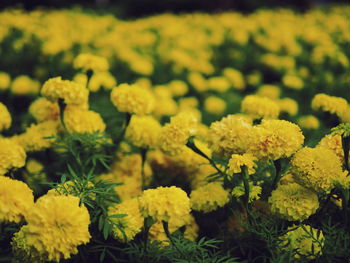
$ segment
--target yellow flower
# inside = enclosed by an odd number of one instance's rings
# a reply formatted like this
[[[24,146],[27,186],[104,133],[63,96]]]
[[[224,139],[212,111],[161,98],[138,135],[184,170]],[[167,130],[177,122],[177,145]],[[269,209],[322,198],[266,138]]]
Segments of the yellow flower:
[[[54,77],[56,78],[51,78],[45,82],[41,90],[41,94],[45,97],[52,101],[55,101],[59,99],[63,99],[66,104],[74,104],[81,105],[79,104],[86,105],[88,102],[88,98],[89,92],[83,85],[67,80],[62,80],[61,77]]]
[[[33,248],[48,261],[54,261],[58,262],[63,259],[69,259],[73,255],[78,253],[77,246],[88,243],[90,239],[88,227],[90,223],[90,217],[88,211],[85,206],[79,206],[79,197],[61,195],[57,196],[53,195],[45,195],[38,199],[34,206],[26,217],[27,225],[22,228],[23,234],[26,241],[27,245]]]
[[[215,91],[219,92],[223,92],[227,91],[230,87],[231,86],[228,80],[224,77],[212,77],[207,80],[207,82],[208,88]]]
[[[0,136],[0,175],[3,175],[7,173],[7,171],[13,168],[19,168],[25,166],[26,154],[23,148],[13,140],[6,138],[1,138]]]
[[[141,115],[150,113],[153,111],[155,104],[154,96],[151,92],[135,84],[131,85],[125,83],[113,88],[111,95],[111,100],[114,105],[120,112],[124,112],[133,113]]]
[[[157,146],[158,142],[158,138],[161,130],[161,126],[158,121],[151,116],[140,116],[134,115],[131,119],[126,131],[125,138],[133,144],[138,147],[143,148],[153,148]]]
[[[40,85],[39,81],[33,80],[29,77],[24,75],[20,75],[14,79],[11,85],[11,92],[17,95],[30,95],[39,93]]]
[[[227,78],[234,89],[241,90],[245,89],[245,83],[244,78],[241,72],[235,69],[231,68],[225,68],[223,71],[223,75]]]
[[[173,186],[169,187],[159,187],[155,189],[151,189],[145,190],[139,200],[140,209],[142,214],[145,218],[150,217],[157,221],[165,221],[167,222],[172,219],[177,219],[181,220],[189,214],[191,209],[190,206],[190,200],[185,192],[180,188]],[[182,225],[186,224],[184,221]]]
[[[86,71],[91,70],[95,72],[102,71],[106,71],[109,69],[109,65],[107,59],[103,57],[90,54],[86,53],[82,53],[75,58],[73,62],[74,66],[74,68],[79,69],[83,69],[81,70]]]
[[[34,197],[32,191],[26,184],[21,181],[11,179],[7,177],[0,175],[0,222],[13,222],[18,223],[24,220],[25,217],[34,204]]]
[[[230,156],[234,153],[244,153],[246,150],[246,142],[247,136],[249,132],[252,128],[252,121],[249,117],[245,116],[237,115],[228,115],[220,120],[212,123],[209,130],[208,135],[208,142],[209,146],[214,153],[221,156]]]
[[[24,133],[12,138],[19,144],[28,152],[33,151],[40,151],[51,147],[54,141],[54,138],[48,138],[57,134],[59,130],[60,124],[58,121],[48,121],[42,122],[38,124],[32,124]]]
[[[204,102],[204,107],[206,111],[212,114],[219,115],[225,112],[226,108],[226,102],[222,99],[218,97],[212,96],[208,97],[207,97]]]
[[[277,101],[277,102],[280,108],[281,113],[282,112],[285,112],[289,114],[291,116],[295,116],[298,112],[298,103],[294,100],[290,98],[284,98]]]
[[[0,132],[4,130],[9,128],[11,126],[12,120],[11,115],[6,107],[7,106],[0,102]]]
[[[304,84],[303,80],[299,77],[294,75],[285,75],[284,77],[283,75],[282,81],[284,85],[285,86],[292,89],[299,90],[304,88]]]
[[[101,116],[97,113],[93,111],[82,109],[78,107],[74,107],[67,106],[64,112],[64,122],[68,131],[78,133],[93,133],[99,131],[104,133],[106,126]]]
[[[317,194],[310,190],[306,188],[295,183],[291,183],[287,184],[279,185],[276,190],[272,191],[272,193],[268,201],[271,207],[271,211],[282,218],[292,221],[302,221],[308,218],[313,214],[314,214],[319,207],[319,204]]]
[[[116,79],[108,72],[95,72],[92,76],[89,82],[88,89],[93,92],[95,92],[99,91],[101,87],[104,87],[104,89],[110,90],[114,87],[116,86]]]
[[[161,149],[168,154],[173,155],[180,154],[183,150],[187,141],[190,136],[194,135],[197,129],[197,120],[193,114],[186,112],[182,112],[177,115],[171,118],[170,123],[167,123],[161,130],[159,137],[159,145]]]
[[[203,186],[201,186],[191,192],[190,196],[191,204],[191,208],[196,211],[200,211],[206,213],[211,212],[216,210],[220,207],[222,207],[230,201],[229,192],[223,188],[221,184],[216,182],[214,183],[209,183]]]
[[[277,85],[265,84],[261,86],[260,86],[257,92],[257,95],[262,97],[266,97],[272,99],[278,99],[280,96],[281,90]]]
[[[254,95],[247,95],[243,100],[241,106],[241,111],[246,114],[251,115],[253,118],[258,119],[260,118],[275,119],[277,118],[280,112],[280,108],[278,104],[274,101],[270,99],[265,97],[261,97]]]
[[[317,192],[329,192],[334,186],[333,182],[339,177],[346,176],[346,172],[342,171],[342,163],[339,157],[331,150],[323,147],[319,147],[313,148],[305,147],[296,153],[291,161],[291,171],[296,181],[305,187],[309,188]]]
[[[242,172],[242,168],[243,166],[247,168],[248,174],[253,174],[255,173],[255,169],[257,166],[258,165],[254,162],[257,161],[257,160],[258,159],[251,154],[247,153],[242,155],[236,154],[232,154],[232,155],[229,161],[229,171],[233,173],[240,173]]]
[[[293,154],[299,149],[300,149],[304,141],[304,137],[300,129],[297,125],[287,121],[283,120],[263,120],[261,124],[253,127],[253,128],[249,134],[248,141],[248,147],[247,152],[251,153],[259,159],[268,160],[277,160],[277,159],[289,157]]]
[[[318,129],[320,124],[319,121],[315,116],[311,115],[304,115],[299,118],[297,122],[298,123],[300,127],[307,129]]]
[[[297,227],[297,229],[295,225],[289,227],[287,233],[281,237],[282,240],[281,245],[281,249],[286,250],[296,250],[297,253],[293,254],[295,258],[300,258],[301,255],[306,257],[310,259],[316,258],[318,255],[322,254],[322,248],[324,244],[325,239],[322,231],[315,229],[308,225],[301,226]]]
[[[5,72],[0,72],[0,91],[7,90],[9,87],[11,82],[11,78],[9,74]]]
[[[202,73],[196,72],[190,72],[188,76],[188,80],[189,82],[194,88],[196,90],[199,92],[202,92],[207,90],[208,88],[206,79],[200,74]]]
[[[332,113],[338,115],[339,117],[342,116],[347,109],[348,105],[347,101],[343,98],[331,96],[321,93],[319,94],[315,95],[312,101],[311,105],[313,110],[319,110]]]
[[[188,88],[187,84],[183,81],[179,80],[174,80],[169,83],[169,87],[171,91],[173,96],[183,96],[188,92]]]
[[[342,163],[344,160],[344,151],[343,151],[341,135],[337,134],[329,134],[325,136],[324,136],[317,145],[319,147],[323,147],[327,148],[331,150],[338,156]]]
[[[128,242],[134,239],[135,235],[141,232],[143,226],[144,220],[140,213],[139,209],[138,198],[134,198],[122,202],[122,203],[109,207],[108,211],[108,215],[123,214],[127,215],[127,216],[119,218],[112,217],[111,220],[115,225],[113,227],[113,236],[121,242]]]
[[[32,103],[29,108],[29,113],[31,113],[36,120],[37,122],[41,122],[49,120],[58,120],[59,116],[59,107],[57,103],[52,102],[47,99],[42,97],[43,98],[39,98]]]

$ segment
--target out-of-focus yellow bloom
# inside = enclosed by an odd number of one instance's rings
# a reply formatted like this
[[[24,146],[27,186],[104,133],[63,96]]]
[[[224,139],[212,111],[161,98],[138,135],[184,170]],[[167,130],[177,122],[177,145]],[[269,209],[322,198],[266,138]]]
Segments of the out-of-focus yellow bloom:
[[[294,75],[284,75],[282,81],[284,86],[285,86],[292,89],[299,90],[304,88],[304,84],[303,80],[299,77]]]
[[[280,108],[278,104],[274,101],[270,99],[265,97],[261,97],[254,95],[248,95],[242,100],[241,109],[242,112],[251,116],[256,119],[263,118],[272,119],[276,119],[278,116],[280,112]]]
[[[88,88],[91,92],[95,92],[99,91],[101,87],[104,87],[104,89],[109,90],[116,86],[116,79],[108,72],[97,72],[93,74],[89,82]]]
[[[214,96],[209,96],[211,97],[206,98],[204,102],[204,107],[206,111],[212,114],[219,115],[225,112],[226,108],[226,102],[222,99],[218,97]]]
[[[251,154],[247,153],[242,155],[236,154],[232,154],[232,155],[229,161],[229,171],[233,173],[240,173],[242,172],[242,168],[243,166],[247,168],[248,174],[253,174],[255,173],[255,169],[257,166],[258,165],[254,162],[257,161],[257,160],[258,159]]]
[[[241,72],[235,69],[231,68],[225,68],[223,71],[223,75],[228,79],[231,85],[234,89],[241,90],[245,89],[245,81],[243,76]]]
[[[272,99],[278,99],[280,96],[281,90],[277,85],[265,84],[261,86],[260,86],[257,92],[257,95],[262,97],[266,97]]]
[[[82,69],[84,71],[93,70],[91,71],[97,72],[102,71],[106,71],[109,69],[109,65],[107,59],[103,57],[90,54],[86,53],[85,53],[78,55],[74,60],[74,67],[78,69]]]
[[[10,86],[11,82],[11,78],[9,74],[5,72],[0,72],[0,91],[7,90]]]
[[[304,116],[299,117],[297,122],[300,127],[307,129],[318,129],[320,124],[318,119],[315,116],[311,115],[304,115]]]
[[[298,112],[298,103],[294,100],[290,98],[284,98],[277,101],[277,102],[280,108],[281,113],[282,112],[285,112],[289,114],[291,116],[295,116]]]
[[[11,85],[11,92],[17,95],[34,95],[38,93],[40,88],[40,84],[38,81],[34,80],[29,77],[25,75],[20,75],[14,79]]]
[[[193,87],[199,92],[202,92],[208,90],[207,81],[200,73],[196,72],[190,72],[188,76],[188,80]]]
[[[26,154],[23,148],[15,141],[11,139],[5,138],[1,138],[0,136],[0,175],[3,175],[7,173],[9,169],[22,167],[25,165],[26,155]]]
[[[337,134],[329,134],[325,136],[324,136],[317,145],[317,146],[324,147],[331,150],[338,156],[342,163],[344,162],[344,151],[343,151],[341,135]]]
[[[29,108],[29,112],[33,115],[37,122],[42,122],[50,120],[58,120],[59,116],[59,112],[60,112],[58,104],[47,99],[42,97],[43,98],[39,98],[32,103]]]
[[[186,83],[180,80],[173,80],[168,84],[171,91],[174,97],[175,96],[181,96],[185,95],[188,91],[188,87]]]
[[[6,106],[2,103],[0,101],[0,132],[9,128],[10,128],[12,121],[11,115],[8,110]]]
[[[231,86],[228,80],[224,77],[220,77],[222,76],[218,77],[210,77],[207,81],[208,88],[215,91],[220,92],[226,92],[230,87]]]
[[[315,95],[312,101],[311,105],[313,110],[319,110],[335,114],[340,117],[341,116],[343,116],[344,112],[348,109],[348,104],[346,100],[342,98],[338,97],[330,96],[326,94],[322,93]]]

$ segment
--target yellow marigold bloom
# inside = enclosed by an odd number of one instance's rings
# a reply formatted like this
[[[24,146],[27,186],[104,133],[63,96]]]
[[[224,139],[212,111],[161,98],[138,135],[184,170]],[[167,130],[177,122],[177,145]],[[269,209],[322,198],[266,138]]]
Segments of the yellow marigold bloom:
[[[271,211],[282,218],[292,221],[302,221],[308,218],[318,210],[319,204],[317,194],[310,190],[298,184],[294,183],[279,185],[276,190],[272,191],[272,193],[268,201],[271,207]]]
[[[175,116],[171,117],[170,123],[167,123],[161,130],[159,137],[159,145],[162,150],[170,155],[174,155],[178,154],[182,152],[189,137],[195,134],[197,129],[197,119],[191,114],[187,112],[181,112]]]
[[[178,219],[185,218],[190,212],[190,200],[185,192],[180,188],[173,186],[169,187],[159,187],[155,189],[150,189],[143,191],[142,195],[139,199],[139,203],[141,212],[144,217],[151,217],[157,221],[165,221],[167,222],[172,219]],[[183,226],[185,223],[183,221]]]
[[[104,89],[109,90],[116,86],[116,79],[108,72],[95,72],[92,76],[89,82],[88,89],[93,92],[95,92],[99,91],[101,87],[104,87]]]
[[[291,116],[295,116],[298,112],[298,103],[294,100],[290,98],[284,98],[277,101],[277,102],[280,108],[281,113],[282,112],[285,112],[289,114]]]
[[[90,221],[90,217],[88,211],[85,206],[80,206],[79,204],[80,198],[73,196],[66,196],[62,195],[58,196],[50,195],[45,195],[38,199],[34,206],[26,216],[27,225],[23,229],[23,234],[26,240],[27,245],[34,248],[40,255],[44,255],[47,261],[54,261],[58,262],[63,259],[69,259],[73,255],[78,253],[77,246],[88,243],[90,239],[90,234],[88,228]]]
[[[212,114],[219,115],[225,112],[226,108],[226,102],[222,99],[218,97],[214,96],[209,96],[211,97],[206,98],[204,102],[204,107],[206,111]]]
[[[180,98],[178,102],[180,110],[181,109],[197,108],[199,106],[199,102],[197,98],[195,97],[182,97],[184,98]]]
[[[300,129],[296,124],[283,120],[263,120],[261,124],[253,127],[253,128],[249,134],[248,141],[248,147],[247,152],[251,153],[259,159],[268,160],[277,160],[277,159],[289,157],[302,147],[302,145],[304,142],[304,137]]]
[[[325,136],[324,136],[317,145],[317,146],[322,147],[332,150],[340,159],[342,163],[344,160],[344,151],[343,151],[341,135],[337,134],[329,134]]]
[[[127,216],[119,218],[110,218],[116,224],[113,228],[113,236],[121,242],[128,242],[134,239],[135,235],[141,232],[143,226],[144,220],[139,210],[138,198],[134,198],[122,202],[122,203],[109,207],[108,211],[108,215],[121,214],[126,214]]]
[[[229,81],[224,77],[212,77],[207,80],[207,84],[209,89],[214,90],[220,92],[226,92],[230,87],[231,86]]]
[[[29,77],[25,75],[20,75],[14,79],[11,85],[11,92],[17,95],[29,95],[36,94],[39,92],[40,88],[40,84],[38,81],[34,80],[33,80]]]
[[[86,53],[82,53],[75,58],[73,62],[74,68],[79,69],[83,69],[81,70],[86,71],[91,70],[95,72],[102,71],[106,71],[109,69],[109,65],[107,59],[103,57],[90,54]]]
[[[173,80],[168,84],[173,96],[184,96],[188,91],[188,86],[184,81],[180,80]]]
[[[262,76],[261,72],[257,71],[254,71],[252,72],[246,76],[247,83],[250,85],[255,86],[259,85],[262,81]]]
[[[134,145],[141,148],[155,148],[158,144],[158,138],[161,130],[161,126],[158,121],[151,116],[140,116],[134,115],[131,119],[125,134],[125,138]]]
[[[280,96],[281,90],[277,85],[265,84],[261,86],[260,86],[257,92],[257,95],[262,97],[266,97],[272,99],[278,99]]]
[[[26,154],[24,150],[16,141],[6,138],[1,138],[0,136],[0,175],[3,175],[7,173],[7,171],[13,168],[19,168],[25,166]]]
[[[51,147],[54,141],[54,138],[47,138],[53,136],[57,134],[59,130],[60,124],[58,121],[51,121],[46,121],[38,124],[32,124],[24,133],[12,138],[21,145],[27,152],[34,151],[40,151]]]
[[[10,75],[8,73],[4,72],[0,72],[0,91],[5,90],[6,90],[10,87],[11,79]]]
[[[21,181],[11,179],[7,177],[0,175],[0,222],[13,222],[18,223],[24,220],[25,217],[34,204],[34,197],[32,191],[26,184]]]
[[[29,159],[26,164],[26,169],[29,173],[33,174],[41,172],[44,168],[43,164],[39,162],[34,159]]]
[[[245,81],[243,76],[241,72],[235,69],[231,68],[226,68],[223,70],[223,74],[227,79],[230,83],[234,89],[241,90],[243,90],[245,87]]]
[[[196,211],[200,211],[206,213],[214,211],[228,203],[230,200],[229,196],[230,196],[228,191],[224,189],[220,183],[209,183],[199,187],[191,192],[190,197],[191,204],[191,208]]]
[[[254,95],[248,95],[242,100],[241,109],[242,112],[251,116],[256,119],[262,118],[271,119],[277,119],[280,112],[280,108],[278,104],[274,101],[270,99],[265,97],[261,97]]]
[[[234,153],[244,153],[246,150],[246,142],[247,136],[249,132],[252,128],[252,121],[249,117],[238,115],[228,115],[220,120],[212,123],[208,132],[208,140],[209,146],[213,152],[218,155],[230,156]]]
[[[62,80],[61,77],[54,77],[56,78],[51,78],[45,82],[41,90],[41,94],[45,97],[52,101],[55,101],[59,99],[63,99],[66,104],[87,104],[88,100],[89,91],[82,85],[68,80]]]
[[[236,154],[232,154],[232,155],[229,161],[229,171],[233,173],[241,173],[242,171],[242,167],[244,166],[247,168],[248,174],[253,174],[255,173],[255,169],[257,166],[258,165],[254,162],[257,161],[257,160],[258,159],[251,154],[247,153],[242,155]]]
[[[311,115],[304,115],[299,118],[297,122],[300,127],[307,129],[318,129],[320,124],[318,119],[315,116]]]
[[[350,105],[348,105],[347,109],[339,116],[342,122],[345,123],[350,123]]]
[[[207,90],[208,89],[207,80],[200,74],[202,73],[194,72],[190,72],[188,76],[188,80],[189,82],[194,88],[196,90],[199,92],[202,92]]]
[[[293,174],[296,181],[305,187],[312,189],[317,192],[329,192],[334,186],[333,182],[339,177],[346,176],[346,172],[342,171],[342,163],[340,159],[335,152],[329,149],[323,147],[319,147],[313,148],[305,147],[296,153],[291,161],[291,171]]]
[[[64,112],[64,122],[68,131],[78,133],[93,133],[97,131],[104,132],[106,128],[106,126],[101,116],[96,112],[89,110],[82,109],[78,107],[71,107],[67,106]]]
[[[300,77],[293,75],[285,75],[284,77],[283,75],[282,81],[284,85],[285,86],[292,89],[299,90],[304,88],[304,82]]]
[[[249,198],[248,202],[250,202],[250,203],[259,198],[262,191],[262,187],[258,185],[254,185],[253,182],[249,182]],[[237,185],[239,186],[234,187],[231,193],[233,197],[239,198],[245,195],[245,188],[243,184]]]
[[[0,102],[0,132],[9,128],[10,128],[12,121],[11,115],[6,107],[7,106]]]
[[[121,112],[125,112],[137,114],[141,115],[150,113],[153,111],[155,104],[155,100],[153,94],[148,90],[138,86],[136,84],[130,85],[125,83],[113,88],[111,95],[111,100],[115,107]]]
[[[347,101],[344,98],[331,96],[321,93],[316,95],[315,95],[312,101],[311,105],[313,110],[319,110],[332,113],[338,115],[338,116],[342,116],[347,109],[348,105]]]
[[[43,164],[34,159],[28,159],[26,165],[26,171],[23,172],[23,177],[25,181],[29,186],[31,188],[35,191],[41,186],[37,185],[48,180],[47,179],[46,175],[43,170],[44,170],[44,168]]]
[[[32,103],[29,108],[29,113],[31,113],[37,122],[41,122],[51,120],[58,120],[59,116],[59,107],[57,103],[52,102],[47,99],[42,97],[43,98],[39,98]]]
[[[300,258],[300,255],[305,256],[309,259],[315,258],[321,254],[325,239],[322,231],[315,229],[308,225],[300,226],[296,229],[296,225],[292,225],[294,226],[289,227],[289,232],[286,233],[282,238],[281,246],[283,250],[292,250],[294,249],[298,252],[294,254],[294,258]],[[319,231],[319,236],[318,234]]]

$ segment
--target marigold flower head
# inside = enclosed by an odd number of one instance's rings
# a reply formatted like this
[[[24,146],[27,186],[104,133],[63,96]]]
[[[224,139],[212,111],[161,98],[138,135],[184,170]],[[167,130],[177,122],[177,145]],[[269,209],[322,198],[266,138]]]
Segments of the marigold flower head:
[[[291,116],[295,116],[298,112],[298,103],[294,100],[290,98],[284,98],[277,101],[277,102],[280,108],[280,111],[283,112],[287,113]]]
[[[226,102],[222,99],[218,97],[214,96],[209,96],[211,97],[206,98],[204,102],[204,107],[206,111],[212,114],[218,115],[223,113],[226,109]]]
[[[167,123],[161,130],[159,137],[159,145],[162,150],[167,153],[171,155],[175,155],[180,153],[183,151],[184,147],[187,142],[188,138],[196,133],[197,129],[198,120],[194,116],[194,115],[186,111],[181,112],[175,116],[171,117],[170,123]]]
[[[78,105],[82,104],[84,105],[88,103],[88,98],[89,92],[83,85],[67,80],[62,80],[61,77],[54,77],[56,78],[51,78],[45,82],[41,90],[41,94],[45,97],[52,101],[55,101],[59,99],[63,99],[66,104],[74,104]]]
[[[312,105],[312,109],[316,111],[319,110],[332,113],[332,114],[336,114],[338,117],[342,116],[347,109],[348,105],[347,101],[344,99],[340,97],[329,96],[329,95],[322,93],[318,94],[316,94],[312,100],[311,107]]]
[[[47,261],[54,261],[58,262],[62,259],[69,259],[73,255],[78,253],[77,246],[88,243],[90,239],[90,234],[88,228],[90,221],[90,217],[88,211],[85,206],[79,206],[79,197],[60,195],[45,195],[38,199],[34,206],[26,217],[27,224],[23,229],[23,234],[26,241],[27,245],[35,249],[39,254],[44,256]]]
[[[221,156],[230,156],[234,153],[244,153],[246,150],[246,143],[247,135],[252,128],[252,122],[251,118],[245,116],[237,115],[228,115],[220,120],[212,123],[208,132],[208,142],[209,146],[214,153]]]
[[[25,75],[20,75],[14,79],[11,85],[11,92],[17,95],[31,95],[36,94],[39,92],[40,88],[40,84],[38,81],[34,80],[33,80],[29,77]]]
[[[9,74],[5,72],[0,72],[0,91],[5,90],[7,90],[9,87],[11,82],[11,78]]]
[[[68,131],[78,133],[93,133],[97,131],[104,132],[106,128],[106,126],[101,116],[96,112],[89,110],[82,109],[78,107],[66,107],[64,114],[64,122]]]
[[[24,218],[28,212],[34,204],[34,197],[31,189],[24,183],[22,181],[16,180],[0,175],[0,222],[13,222],[18,223],[24,220]]]
[[[101,87],[104,87],[104,89],[110,90],[114,87],[116,86],[116,79],[108,72],[95,72],[92,76],[89,82],[88,88],[91,92],[95,92],[99,91]]]
[[[317,146],[326,148],[332,150],[340,159],[342,163],[344,160],[344,151],[343,151],[341,135],[337,134],[329,134],[325,136],[324,136],[317,145]]]
[[[43,97],[36,99],[29,107],[29,111],[33,116],[37,122],[41,122],[49,120],[58,120],[60,112],[58,104],[47,99]]]
[[[12,120],[11,115],[8,110],[6,106],[2,103],[0,101],[0,132],[4,130],[9,128],[11,126]]]
[[[297,229],[295,225],[288,228],[289,232],[286,233],[282,238],[281,246],[283,250],[296,250],[296,253],[294,255],[295,258],[299,258],[302,256],[306,257],[309,259],[315,258],[322,253],[322,248],[324,244],[325,239],[322,231],[315,229],[308,225],[301,226],[297,227]]]
[[[260,86],[257,92],[257,95],[262,97],[266,97],[272,99],[278,99],[280,96],[281,90],[277,85],[265,84],[261,86]]]
[[[188,91],[188,86],[185,81],[179,80],[174,80],[169,83],[169,87],[171,91],[173,96],[184,96]]]
[[[291,171],[293,174],[296,181],[305,187],[309,188],[317,192],[329,192],[334,186],[333,182],[339,177],[346,176],[346,172],[342,171],[342,163],[340,159],[335,152],[331,150],[324,147],[318,147],[314,148],[304,147],[295,154],[291,161]]]
[[[242,73],[239,71],[235,69],[231,68],[226,68],[223,70],[223,74],[227,79],[230,83],[234,89],[241,90],[245,89],[245,81]]]
[[[159,187],[155,189],[150,189],[143,191],[142,195],[139,199],[139,203],[141,212],[144,217],[151,217],[157,221],[168,221],[175,218],[180,219],[186,217],[190,212],[190,200],[185,192],[180,188],[173,186],[169,187]],[[185,222],[182,223],[185,224]]]
[[[224,77],[220,76],[216,77],[212,77],[207,80],[207,84],[209,89],[219,92],[226,92],[230,87],[231,86],[229,81]]]
[[[112,216],[111,221],[115,224],[113,228],[113,236],[121,242],[128,242],[134,239],[135,235],[141,232],[143,226],[144,220],[139,210],[138,198],[134,198],[122,202],[122,203],[109,207],[108,211],[108,215],[122,214],[126,214],[127,216],[119,218],[113,217]]]
[[[3,175],[7,173],[7,171],[13,168],[19,168],[25,166],[26,154],[23,148],[15,141],[11,139],[5,138],[1,138],[0,136],[0,175]]]
[[[207,82],[207,80],[200,74],[202,73],[196,72],[190,72],[188,76],[188,80],[189,82],[194,88],[196,90],[199,92],[202,92],[208,89]]]
[[[203,186],[201,186],[191,192],[190,197],[191,203],[191,207],[193,210],[200,211],[206,213],[217,210],[220,207],[222,207],[230,201],[229,192],[223,188],[221,184],[216,182],[212,183],[209,183]]]
[[[158,121],[151,116],[140,116],[134,115],[131,119],[129,124],[127,128],[125,136],[127,140],[136,146],[142,148],[155,148],[158,144],[158,138],[161,130],[161,126]]]
[[[254,95],[248,95],[242,100],[241,109],[242,112],[249,115],[256,119],[262,118],[269,119],[276,119],[278,116],[280,112],[280,108],[278,104],[274,101],[270,99],[265,97],[261,97]]]
[[[302,145],[304,141],[304,137],[300,129],[297,125],[287,121],[283,120],[263,120],[261,124],[253,127],[253,128],[249,134],[248,141],[248,147],[247,152],[251,153],[259,159],[268,160],[268,159],[275,160],[288,157],[295,153]]]
[[[103,57],[90,54],[86,53],[82,53],[75,58],[73,62],[74,68],[79,69],[83,69],[81,70],[86,71],[91,70],[95,72],[102,71],[106,71],[109,69],[109,65],[107,59]]]
[[[229,171],[233,173],[240,173],[242,172],[242,168],[243,166],[247,168],[248,174],[253,174],[255,173],[255,169],[257,166],[258,165],[254,162],[257,161],[257,160],[258,159],[251,154],[247,153],[242,155],[238,154],[232,154],[232,155],[229,161]]]
[[[290,184],[279,185],[276,190],[272,191],[272,193],[268,201],[271,207],[271,211],[282,218],[292,221],[302,221],[308,218],[315,213],[319,206],[317,194],[310,190],[298,184],[294,183],[288,183]]]
[[[318,129],[320,125],[319,121],[315,116],[311,115],[304,115],[299,118],[297,122],[299,126],[305,129]]]
[[[150,91],[135,84],[131,85],[125,83],[113,88],[111,95],[111,100],[115,107],[121,112],[125,112],[137,114],[141,115],[151,113],[155,106],[155,100],[153,95]]]
[[[285,87],[286,86],[288,88],[298,90],[300,90],[304,88],[304,81],[299,77],[295,75],[290,75],[286,74],[288,75],[283,76],[282,81]]]

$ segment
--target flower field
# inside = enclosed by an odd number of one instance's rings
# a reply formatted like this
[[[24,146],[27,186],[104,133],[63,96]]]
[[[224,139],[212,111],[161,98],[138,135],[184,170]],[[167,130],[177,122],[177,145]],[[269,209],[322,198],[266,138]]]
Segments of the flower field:
[[[36,263],[51,262],[132,262],[221,263],[348,262],[350,258],[350,159],[350,6],[333,6],[300,14],[287,9],[258,11],[245,15],[236,12],[179,14],[163,14],[130,20],[122,20],[108,14],[100,14],[80,9],[23,11],[19,10],[0,11],[0,262]]]

